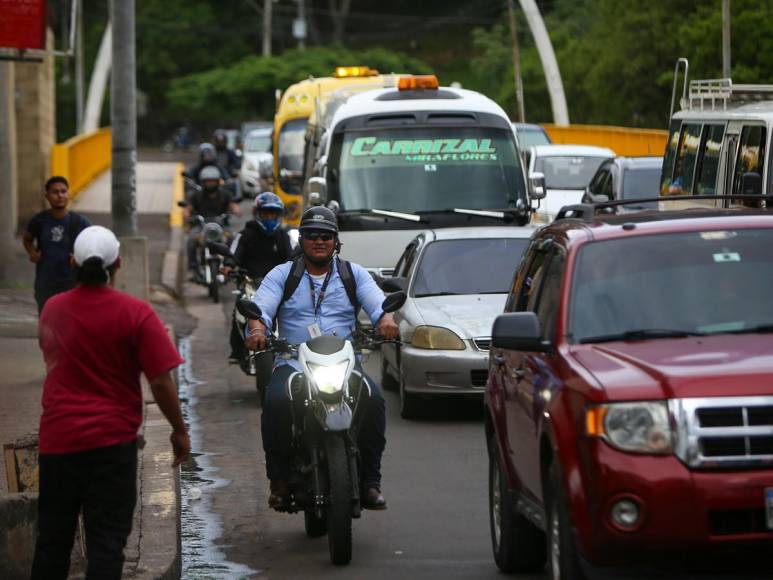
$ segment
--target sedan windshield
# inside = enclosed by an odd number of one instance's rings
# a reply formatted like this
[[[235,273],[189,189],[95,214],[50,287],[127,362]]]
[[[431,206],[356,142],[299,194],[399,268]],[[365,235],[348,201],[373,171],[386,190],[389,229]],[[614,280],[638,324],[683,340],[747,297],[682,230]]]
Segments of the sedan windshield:
[[[589,243],[580,249],[576,264],[569,325],[571,339],[576,342],[603,342],[611,340],[634,340],[738,332],[767,332],[773,323],[773,302],[770,290],[773,286],[773,230],[748,230],[741,229],[641,236]]]
[[[587,186],[601,164],[608,158],[603,157],[579,156],[554,156],[538,157],[535,161],[534,171],[545,174],[546,187],[550,189],[558,189],[581,190]]]
[[[375,129],[345,133],[342,142],[334,143],[331,155],[331,195],[337,196],[342,211],[380,208],[400,212],[435,211],[455,208],[488,209],[513,207],[518,198],[525,199],[525,185],[513,134],[509,130],[477,127],[423,127],[410,129]]]
[[[413,290],[413,296],[418,297],[445,295],[505,293],[509,290],[515,270],[528,243],[528,239],[499,238],[497,239],[478,239],[444,240],[431,243],[426,249],[417,268]]]

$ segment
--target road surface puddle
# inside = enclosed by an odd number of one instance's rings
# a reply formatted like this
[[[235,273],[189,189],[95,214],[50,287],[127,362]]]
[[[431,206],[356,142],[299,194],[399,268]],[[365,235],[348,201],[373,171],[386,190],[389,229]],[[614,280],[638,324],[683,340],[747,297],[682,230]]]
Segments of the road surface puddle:
[[[182,578],[211,579],[236,579],[249,578],[258,573],[247,566],[228,561],[222,548],[215,543],[222,535],[223,530],[221,517],[212,509],[213,494],[230,482],[215,475],[218,469],[212,465],[211,457],[203,450],[202,429],[201,422],[196,410],[197,401],[195,393],[198,382],[193,375],[191,340],[186,337],[179,342],[179,352],[186,361],[178,370],[179,392],[184,415],[189,428],[192,450],[191,459],[181,467],[181,512]]]

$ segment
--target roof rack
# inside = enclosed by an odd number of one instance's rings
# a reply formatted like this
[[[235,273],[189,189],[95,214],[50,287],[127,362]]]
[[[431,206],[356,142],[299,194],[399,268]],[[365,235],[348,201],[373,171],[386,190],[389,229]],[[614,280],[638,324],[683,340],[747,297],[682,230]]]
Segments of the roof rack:
[[[728,102],[747,102],[773,99],[773,85],[734,84],[731,78],[695,80],[689,82],[689,92],[687,103],[683,103],[683,108],[704,111],[710,102],[710,110],[716,110],[721,102],[722,110],[726,110]]]
[[[766,209],[773,210],[773,194],[759,195],[746,194],[740,195],[696,196],[692,195],[672,196],[662,196],[650,198],[605,201],[601,202],[575,204],[562,207],[557,214],[554,221],[566,219],[576,219],[588,223],[594,222],[596,214],[603,213],[615,215],[617,207],[629,205],[639,205],[651,202],[726,200],[766,201],[770,204],[765,208],[753,208],[757,209]],[[658,211],[658,208],[647,208],[640,211]]]

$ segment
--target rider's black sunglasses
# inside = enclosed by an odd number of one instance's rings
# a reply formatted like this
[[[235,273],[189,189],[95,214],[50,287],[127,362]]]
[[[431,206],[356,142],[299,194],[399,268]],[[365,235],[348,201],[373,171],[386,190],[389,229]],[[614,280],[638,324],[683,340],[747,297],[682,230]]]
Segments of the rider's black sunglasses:
[[[334,234],[327,232],[311,231],[303,234],[304,239],[312,241],[317,241],[315,240],[320,239],[325,242],[330,241],[334,238]]]

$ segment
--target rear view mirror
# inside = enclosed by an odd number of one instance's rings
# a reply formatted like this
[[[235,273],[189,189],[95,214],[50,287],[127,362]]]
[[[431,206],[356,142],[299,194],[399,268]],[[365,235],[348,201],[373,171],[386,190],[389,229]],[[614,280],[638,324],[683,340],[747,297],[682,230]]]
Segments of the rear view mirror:
[[[392,277],[383,279],[380,285],[383,291],[388,292],[392,292],[407,291],[407,279],[404,277]]]
[[[178,206],[183,208],[188,206],[189,204],[190,203],[186,200],[179,200],[177,203]]]
[[[398,310],[403,306],[407,299],[407,295],[404,291],[400,291],[389,295],[385,299],[382,304],[382,311],[389,313],[394,312]]]
[[[510,350],[532,352],[544,352],[549,350],[549,344],[542,340],[541,323],[534,312],[518,312],[499,315],[494,322],[492,330],[492,347]]]
[[[242,299],[237,302],[236,307],[239,313],[246,318],[252,320],[258,320],[262,318],[262,312],[260,308],[255,303],[250,300]]]
[[[546,183],[544,174],[540,172],[529,173],[529,190],[531,199],[538,200],[544,199],[546,195]]]
[[[207,245],[210,251],[216,254],[227,257],[231,257],[232,253],[228,245],[218,242],[208,242]]]

